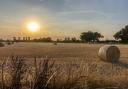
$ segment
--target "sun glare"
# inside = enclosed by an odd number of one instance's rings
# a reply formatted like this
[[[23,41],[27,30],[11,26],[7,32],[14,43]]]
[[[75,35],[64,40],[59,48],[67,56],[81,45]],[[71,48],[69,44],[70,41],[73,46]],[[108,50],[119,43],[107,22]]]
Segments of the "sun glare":
[[[33,32],[37,32],[39,29],[39,24],[36,22],[31,22],[29,23],[28,23],[27,27],[29,31]]]

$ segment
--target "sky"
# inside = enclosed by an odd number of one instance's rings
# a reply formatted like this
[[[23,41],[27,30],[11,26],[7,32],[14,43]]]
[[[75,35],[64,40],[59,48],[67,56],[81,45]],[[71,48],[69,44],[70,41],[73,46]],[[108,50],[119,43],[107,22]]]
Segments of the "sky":
[[[115,33],[128,24],[128,10],[127,12],[128,4],[128,0],[0,0],[0,37],[6,38],[5,37],[21,36],[42,37],[49,36],[54,38],[73,37],[79,37],[79,36],[82,32],[91,31],[97,31],[104,35],[106,40],[107,39],[111,39],[113,38],[113,34]],[[27,32],[26,29],[26,24],[32,21],[36,21],[40,26],[40,32],[36,33]]]

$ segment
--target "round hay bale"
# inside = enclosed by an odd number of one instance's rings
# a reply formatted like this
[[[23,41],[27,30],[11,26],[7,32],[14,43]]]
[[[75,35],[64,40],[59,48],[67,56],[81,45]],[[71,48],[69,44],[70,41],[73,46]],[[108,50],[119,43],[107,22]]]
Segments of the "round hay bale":
[[[55,45],[57,45],[57,42],[52,43]]]
[[[11,45],[11,42],[8,42],[5,44],[10,45]]]
[[[118,61],[120,57],[120,51],[118,47],[110,45],[104,45],[106,46],[102,46],[99,50],[98,57],[99,55],[100,59],[105,61],[112,62],[118,62]]]
[[[0,47],[4,47],[5,45],[5,44],[0,42]]]

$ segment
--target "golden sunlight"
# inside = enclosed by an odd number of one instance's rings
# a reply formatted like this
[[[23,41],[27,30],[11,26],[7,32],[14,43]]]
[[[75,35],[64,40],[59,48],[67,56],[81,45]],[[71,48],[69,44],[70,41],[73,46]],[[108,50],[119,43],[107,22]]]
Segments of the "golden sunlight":
[[[27,24],[27,27],[29,31],[33,32],[37,32],[39,29],[39,24],[36,22],[31,22]]]

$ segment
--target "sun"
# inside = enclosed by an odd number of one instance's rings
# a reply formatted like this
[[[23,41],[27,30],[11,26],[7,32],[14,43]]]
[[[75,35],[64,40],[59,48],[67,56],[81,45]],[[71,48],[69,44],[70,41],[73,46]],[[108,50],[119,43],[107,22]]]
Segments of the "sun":
[[[39,29],[39,24],[36,22],[31,22],[27,24],[27,27],[29,31],[33,32],[37,32]]]

